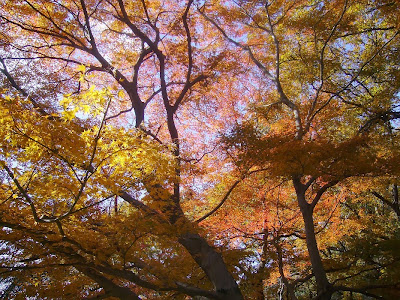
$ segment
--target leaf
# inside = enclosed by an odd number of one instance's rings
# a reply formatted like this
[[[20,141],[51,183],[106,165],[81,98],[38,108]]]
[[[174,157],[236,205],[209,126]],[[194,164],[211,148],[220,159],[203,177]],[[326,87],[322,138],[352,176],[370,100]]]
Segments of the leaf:
[[[118,93],[118,97],[122,99],[123,97],[124,99],[125,94],[123,90],[119,90]]]
[[[82,64],[77,66],[77,71],[78,71],[84,74],[86,73],[86,66]]]

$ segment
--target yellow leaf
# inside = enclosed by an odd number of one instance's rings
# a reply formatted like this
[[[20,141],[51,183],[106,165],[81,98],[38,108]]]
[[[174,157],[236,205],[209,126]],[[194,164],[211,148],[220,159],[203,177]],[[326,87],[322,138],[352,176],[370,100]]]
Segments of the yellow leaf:
[[[84,65],[79,65],[77,68],[77,70],[83,73],[87,72],[86,71],[86,66]]]
[[[63,116],[64,119],[68,121],[70,121],[75,118],[75,111],[69,110],[71,111],[64,111],[62,112]]]
[[[124,96],[124,91],[123,90],[119,90],[118,95],[119,98],[123,98]]]
[[[90,106],[88,105],[82,105],[83,110],[85,113],[89,113],[90,111]]]

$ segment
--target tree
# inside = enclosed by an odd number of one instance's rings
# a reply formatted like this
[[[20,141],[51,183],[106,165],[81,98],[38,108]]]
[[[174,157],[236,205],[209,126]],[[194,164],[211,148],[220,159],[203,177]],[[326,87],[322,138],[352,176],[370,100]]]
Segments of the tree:
[[[398,138],[396,128],[399,82],[398,54],[399,36],[398,3],[388,1],[170,1],[150,1],[96,0],[64,1],[19,0],[3,2],[1,64],[2,80],[0,132],[2,142],[1,221],[3,297],[55,297],[74,298],[169,299],[189,296],[222,299],[263,298],[285,293],[287,299],[308,298],[331,299],[334,294],[356,293],[377,297],[398,292],[400,279],[396,271],[400,259],[394,250],[398,240],[397,195],[391,203],[384,188],[389,182],[397,191],[398,164]],[[378,211],[380,200],[394,210]],[[367,246],[373,250],[360,253],[356,250]]]
[[[306,245],[316,283],[317,298],[330,299],[335,291],[347,289],[333,285],[324,266],[317,243],[315,227],[315,210],[325,194],[334,187],[355,177],[370,176],[396,176],[397,171],[391,156],[394,152],[393,144],[388,144],[388,134],[384,134],[378,126],[381,121],[392,132],[392,120],[397,119],[398,83],[397,63],[390,60],[398,44],[398,17],[389,12],[396,4],[392,2],[376,1],[372,3],[341,1],[327,3],[318,1],[281,1],[239,2],[233,5],[216,1],[211,8],[205,5],[202,13],[214,26],[228,43],[247,53],[254,66],[259,69],[265,82],[266,89],[255,105],[254,120],[244,127],[239,125],[227,140],[229,150],[236,155],[236,165],[265,168],[269,174],[290,179],[293,185],[292,194],[297,201],[304,225]],[[292,122],[288,122],[288,114],[292,114]],[[286,285],[293,299],[290,285]],[[378,193],[373,192],[378,198],[383,199]],[[224,16],[220,22],[217,16]],[[388,79],[383,81],[381,75]],[[245,29],[237,32],[237,28]]]

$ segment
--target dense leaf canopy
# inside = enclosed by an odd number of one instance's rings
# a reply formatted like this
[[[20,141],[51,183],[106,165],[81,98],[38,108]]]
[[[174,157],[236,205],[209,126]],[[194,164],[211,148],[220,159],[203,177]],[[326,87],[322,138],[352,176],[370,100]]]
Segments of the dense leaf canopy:
[[[186,1],[106,0],[0,0],[0,79],[0,292],[3,299],[310,299],[397,299],[400,295],[400,209],[398,183],[400,172],[399,128],[400,110],[400,2],[388,0],[297,0],[251,1],[192,0]]]

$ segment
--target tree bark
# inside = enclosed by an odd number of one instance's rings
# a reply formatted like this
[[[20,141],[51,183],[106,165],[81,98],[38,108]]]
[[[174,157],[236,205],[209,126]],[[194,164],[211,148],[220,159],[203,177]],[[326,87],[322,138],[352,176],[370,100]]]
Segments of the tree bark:
[[[317,286],[317,299],[326,300],[330,300],[332,295],[331,285],[328,280],[325,269],[324,269],[318,247],[314,228],[313,213],[313,208],[306,200],[305,195],[306,187],[298,180],[292,180],[296,190],[298,204],[301,211],[304,223],[305,228],[306,242],[309,256],[311,263]]]
[[[312,212],[308,209],[301,209],[303,219],[305,226],[306,242],[309,255],[312,266],[313,272],[315,276],[317,287],[318,299],[331,299],[330,284],[327,278],[325,270],[323,266],[321,258],[317,244],[316,237],[314,229],[313,217]]]
[[[116,284],[111,280],[105,277],[95,270],[91,268],[81,265],[75,265],[75,268],[99,284],[104,290],[106,295],[114,297],[121,299],[134,300],[141,300],[133,291],[126,287],[122,287]]]
[[[220,296],[220,299],[233,300],[242,300],[243,298],[236,282],[229,271],[228,271],[221,255],[208,245],[205,239],[196,233],[184,233],[179,239],[179,243],[184,246],[193,258],[206,274],[209,279],[213,284],[216,291]]]

